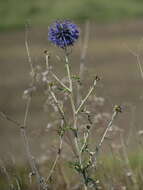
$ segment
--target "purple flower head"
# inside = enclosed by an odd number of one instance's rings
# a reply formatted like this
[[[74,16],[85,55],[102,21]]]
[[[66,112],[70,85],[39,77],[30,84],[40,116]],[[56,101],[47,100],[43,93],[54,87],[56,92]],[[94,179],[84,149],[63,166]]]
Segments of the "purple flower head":
[[[57,21],[55,22],[50,26],[48,34],[48,39],[54,44],[60,47],[61,48],[65,48],[74,44],[77,39],[78,39],[79,35],[79,30],[76,24],[73,23],[69,21]]]

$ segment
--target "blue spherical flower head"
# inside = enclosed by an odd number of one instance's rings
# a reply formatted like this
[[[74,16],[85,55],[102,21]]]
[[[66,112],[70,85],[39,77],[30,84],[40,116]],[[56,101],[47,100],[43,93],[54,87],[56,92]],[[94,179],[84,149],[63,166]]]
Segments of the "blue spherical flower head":
[[[51,25],[49,29],[48,37],[50,41],[59,47],[64,49],[68,47],[68,46],[72,46],[78,38],[79,36],[79,30],[76,24],[73,23],[69,21],[57,21]]]

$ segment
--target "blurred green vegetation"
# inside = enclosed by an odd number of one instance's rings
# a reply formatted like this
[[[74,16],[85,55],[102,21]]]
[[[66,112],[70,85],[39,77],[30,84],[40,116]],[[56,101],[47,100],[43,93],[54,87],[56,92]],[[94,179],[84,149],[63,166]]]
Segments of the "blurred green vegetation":
[[[46,25],[50,22],[55,19],[72,19],[77,21],[82,22],[86,19],[94,20],[97,22],[115,22],[123,19],[138,18],[143,16],[143,1],[141,0],[97,0],[59,0],[0,0],[0,29],[20,28],[24,26],[28,20],[33,25]]]
[[[98,179],[100,183],[99,183],[103,190],[107,189],[108,185],[113,185],[113,187],[117,187],[121,190],[123,186],[130,190],[135,190],[134,187],[130,174],[134,176],[137,182],[138,186],[138,190],[142,190],[143,180],[142,176],[143,164],[143,152],[139,150],[131,154],[128,154],[129,164],[128,162],[127,166],[122,155],[116,155],[115,153],[111,155],[101,156],[99,161],[98,159],[98,170],[95,172],[94,177],[97,181]],[[37,189],[36,187],[36,183],[33,176],[32,180],[32,184],[30,186],[28,175],[29,175],[29,171],[27,167],[28,166],[22,166],[20,167],[15,165],[15,168],[13,168],[7,167],[7,172],[9,176],[9,180],[8,180],[3,172],[0,176],[0,189],[7,190],[10,184],[13,184],[15,190],[19,189],[16,181],[17,179],[21,190],[33,190]],[[61,174],[59,177],[59,175],[62,167],[63,172],[66,176],[66,182],[72,186],[79,183],[79,179],[73,169],[69,168],[69,164],[63,160],[61,161],[60,161],[56,170],[55,170],[53,178],[52,178],[50,183],[51,183],[52,189],[57,189],[62,190],[66,188],[63,188],[65,184]],[[51,168],[50,164],[53,163],[49,161],[44,164],[43,163],[43,168],[45,168],[49,170]],[[45,176],[47,173],[46,171]],[[53,183],[54,186],[52,186]]]

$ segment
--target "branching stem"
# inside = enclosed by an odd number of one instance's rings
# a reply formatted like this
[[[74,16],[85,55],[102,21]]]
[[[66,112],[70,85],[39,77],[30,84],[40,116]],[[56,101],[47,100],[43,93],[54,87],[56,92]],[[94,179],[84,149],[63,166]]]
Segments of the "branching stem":
[[[71,89],[66,86],[52,71],[51,72],[52,75],[58,83],[69,92],[71,93]]]
[[[100,141],[99,142],[98,146],[97,146],[95,151],[92,156],[92,159],[94,156],[94,162],[96,162],[97,155],[98,155],[101,148],[108,132],[112,126],[115,119],[118,114],[118,113],[122,112],[121,107],[117,105],[115,105],[113,114],[112,115],[111,119],[107,126],[107,127],[104,132],[102,136]]]
[[[81,109],[91,94],[95,88],[96,84],[97,84],[97,80],[95,78],[93,85],[90,89],[86,96],[85,97],[81,102],[81,103],[77,109],[75,113],[78,114],[78,113]]]

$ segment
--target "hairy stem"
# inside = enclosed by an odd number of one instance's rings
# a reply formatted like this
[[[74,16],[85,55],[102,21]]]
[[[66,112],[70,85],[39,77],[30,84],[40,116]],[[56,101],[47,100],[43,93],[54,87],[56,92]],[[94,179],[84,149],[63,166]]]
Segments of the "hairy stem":
[[[78,114],[78,113],[81,109],[91,94],[95,88],[96,84],[97,84],[97,80],[95,78],[93,85],[90,89],[85,97],[81,102],[81,103],[77,109],[75,113]]]
[[[74,135],[74,140],[77,152],[80,162],[81,162],[81,160],[79,152],[78,136],[77,120],[77,117],[75,105],[74,101],[73,92],[72,82],[70,69],[68,56],[66,55],[65,59],[66,63],[66,68],[69,81],[69,87],[71,91],[70,95],[68,96],[70,96],[70,100],[73,114],[73,126],[76,133],[75,137]]]
[[[106,128],[102,136],[100,141],[99,142],[98,146],[96,147],[96,151],[93,153],[92,158],[94,158],[94,162],[96,162],[97,155],[98,155],[101,148],[103,144],[105,139],[108,132],[112,126],[115,119],[117,115],[117,114],[121,112],[121,107],[116,105],[114,108],[114,111],[112,115],[111,119]]]

